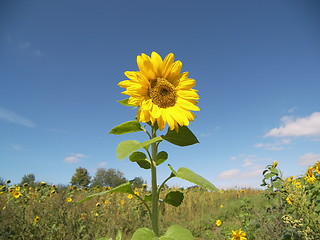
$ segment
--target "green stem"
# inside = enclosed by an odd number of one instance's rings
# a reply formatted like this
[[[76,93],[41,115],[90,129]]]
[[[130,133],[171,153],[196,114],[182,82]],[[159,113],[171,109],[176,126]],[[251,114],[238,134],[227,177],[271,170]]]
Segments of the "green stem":
[[[156,166],[157,151],[157,147],[156,143],[152,143],[151,146],[151,151],[152,149],[151,156],[152,154],[151,163],[151,170],[152,190],[152,227],[154,232],[158,237],[159,235],[159,199],[157,183]],[[152,126],[152,138],[156,137],[156,127]]]

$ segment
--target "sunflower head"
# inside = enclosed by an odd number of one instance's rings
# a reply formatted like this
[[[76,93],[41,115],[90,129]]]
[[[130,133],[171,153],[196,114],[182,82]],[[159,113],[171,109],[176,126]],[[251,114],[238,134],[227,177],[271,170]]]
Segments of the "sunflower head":
[[[174,54],[170,53],[163,60],[157,52],[152,52],[150,56],[143,54],[137,56],[137,64],[140,71],[126,71],[125,74],[129,79],[120,82],[118,85],[126,89],[122,94],[129,95],[128,104],[139,107],[137,114],[138,121],[143,122],[149,122],[153,125],[157,124],[160,130],[163,130],[167,123],[172,131],[174,129],[178,130],[180,126],[188,126],[190,121],[194,121],[195,115],[190,111],[200,111],[197,105],[199,97],[196,90],[192,88],[197,84],[195,80],[188,77],[188,72],[181,72],[182,68],[182,61],[174,61]]]

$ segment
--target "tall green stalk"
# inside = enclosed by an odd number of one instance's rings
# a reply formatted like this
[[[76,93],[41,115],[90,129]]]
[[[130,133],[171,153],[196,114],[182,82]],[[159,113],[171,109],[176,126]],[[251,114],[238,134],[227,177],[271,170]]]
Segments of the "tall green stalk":
[[[152,142],[151,147],[151,151],[152,149],[151,156],[151,171],[152,191],[152,212],[151,210],[152,217],[151,215],[152,221],[152,227],[154,232],[158,237],[159,235],[159,199],[157,183],[156,165],[157,155],[157,144]],[[156,130],[157,130],[155,126],[153,126],[152,129],[152,138],[156,137]]]

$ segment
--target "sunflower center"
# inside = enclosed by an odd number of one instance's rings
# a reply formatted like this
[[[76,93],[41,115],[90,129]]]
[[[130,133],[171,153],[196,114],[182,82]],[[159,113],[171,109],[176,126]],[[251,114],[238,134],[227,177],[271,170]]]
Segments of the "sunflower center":
[[[158,79],[152,80],[150,81],[149,90],[149,95],[152,100],[153,103],[157,105],[161,108],[166,108],[174,106],[176,102],[177,97],[176,92],[174,87],[170,82],[165,79],[161,78],[156,78]]]

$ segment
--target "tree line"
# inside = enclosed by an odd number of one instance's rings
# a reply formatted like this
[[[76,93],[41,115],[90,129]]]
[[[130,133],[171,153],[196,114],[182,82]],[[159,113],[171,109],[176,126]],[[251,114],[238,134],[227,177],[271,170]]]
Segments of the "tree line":
[[[98,168],[93,178],[89,174],[88,170],[86,168],[78,167],[75,172],[71,178],[70,184],[79,187],[109,187],[113,188],[118,186],[128,181],[124,176],[124,174],[119,170],[112,168],[107,169],[103,168]],[[36,182],[35,174],[27,174],[23,176],[19,185],[21,186],[24,185],[32,186],[36,186],[40,184],[40,182]],[[142,187],[142,185],[146,183],[141,177],[135,177],[133,180],[133,187]],[[0,185],[5,185],[6,181],[0,177]]]

